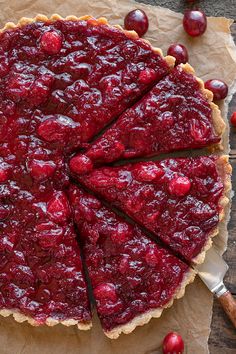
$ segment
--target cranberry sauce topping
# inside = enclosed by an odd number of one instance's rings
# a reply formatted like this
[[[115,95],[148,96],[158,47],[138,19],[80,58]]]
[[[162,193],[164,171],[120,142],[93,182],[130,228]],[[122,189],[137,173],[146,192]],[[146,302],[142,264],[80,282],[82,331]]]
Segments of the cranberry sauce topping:
[[[212,112],[209,103],[200,90],[196,77],[186,72],[180,67],[176,67],[169,75],[161,81],[140,101],[136,105],[124,112],[114,125],[111,126],[87,151],[86,156],[90,158],[91,162],[98,163],[111,162],[123,158],[128,158],[152,155],[178,150],[190,148],[199,148],[213,144],[220,141],[220,137],[215,134],[212,122]],[[78,168],[77,170],[71,166],[73,172],[78,173]],[[84,172],[87,172],[85,165]]]
[[[110,210],[102,205],[100,201],[76,187],[70,187],[70,200],[74,213],[74,217],[82,240],[86,263],[92,283],[93,291],[97,306],[97,310],[104,330],[108,331],[119,325],[125,324],[135,317],[152,309],[162,307],[172,299],[181,283],[184,275],[188,270],[187,265],[146,237],[139,228],[128,223],[119,217]]]
[[[21,189],[15,182],[7,187],[0,184],[1,197],[0,205],[0,309],[16,310],[36,320],[38,324],[44,324],[47,318],[52,318],[60,321],[69,319],[73,319],[83,323],[89,322],[91,318],[88,296],[82,266],[78,244],[71,220],[71,211],[65,193],[48,189],[43,194],[35,188],[31,190]]]
[[[111,120],[126,108],[145,91],[157,81],[167,74],[169,69],[165,60],[151,49],[150,45],[139,39],[130,39],[120,30],[104,25],[93,25],[94,21],[64,21],[60,20],[52,23],[33,23],[24,27],[6,31],[0,35],[0,83],[1,111],[6,120],[9,119],[15,127],[20,125],[22,136],[26,132],[29,121],[33,121],[39,138],[55,146],[68,149],[79,146],[81,142],[87,141],[104,127]],[[148,80],[141,79],[150,69],[152,73]]]
[[[122,210],[139,223],[147,228],[166,243],[171,249],[182,255],[189,261],[199,254],[208,239],[210,233],[218,225],[220,208],[219,201],[223,193],[224,186],[217,170],[217,157],[212,156],[206,157],[166,159],[159,162],[142,162],[131,165],[95,169],[89,174],[81,177],[80,181],[88,187]]]

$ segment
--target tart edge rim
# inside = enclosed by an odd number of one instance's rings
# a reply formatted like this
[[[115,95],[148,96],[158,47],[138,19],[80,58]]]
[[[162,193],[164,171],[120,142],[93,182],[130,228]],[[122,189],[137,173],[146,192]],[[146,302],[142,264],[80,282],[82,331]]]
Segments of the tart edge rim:
[[[161,316],[164,309],[169,308],[173,305],[174,300],[179,299],[184,296],[185,292],[186,286],[194,281],[196,275],[196,271],[191,268],[190,267],[185,274],[180,284],[177,288],[175,292],[170,301],[163,306],[143,313],[143,314],[136,316],[130,321],[123,325],[118,326],[109,331],[104,331],[104,333],[108,338],[113,339],[117,339],[121,333],[128,334],[133,332],[136,327],[145,325],[153,318],[158,318]]]

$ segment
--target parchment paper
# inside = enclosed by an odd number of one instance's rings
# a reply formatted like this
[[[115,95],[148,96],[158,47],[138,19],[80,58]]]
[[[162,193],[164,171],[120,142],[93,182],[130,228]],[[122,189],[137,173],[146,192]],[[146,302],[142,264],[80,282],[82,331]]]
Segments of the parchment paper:
[[[74,327],[68,328],[60,325],[52,328],[44,327],[34,328],[27,324],[18,324],[11,318],[0,318],[0,354],[72,354],[76,353],[85,354],[154,354],[161,353],[161,342],[166,333],[173,330],[180,332],[184,338],[186,346],[186,353],[193,354],[204,354],[209,352],[207,343],[210,329],[212,310],[212,296],[197,277],[195,282],[188,286],[184,298],[177,301],[170,309],[166,310],[161,318],[151,320],[149,324],[138,328],[131,335],[123,335],[117,340],[109,340],[104,336],[96,316],[92,331],[81,332]],[[0,0],[0,26],[9,21],[17,22],[23,16],[33,17],[38,13],[49,15],[56,12],[63,16],[74,14],[78,16],[90,14],[95,17],[106,16],[112,24],[123,24],[124,17],[128,11],[137,7],[144,9],[149,17],[150,25],[146,38],[150,40],[154,46],[160,46],[165,53],[169,45],[176,41],[183,43],[188,47],[190,55],[189,61],[195,68],[197,73],[203,80],[216,77],[224,80],[230,85],[230,94],[226,103],[221,107],[225,118],[227,111],[227,105],[234,90],[236,75],[236,53],[229,29],[232,21],[222,18],[209,18],[207,32],[201,38],[191,39],[183,32],[181,20],[183,16],[166,9],[138,4],[124,0],[26,0],[22,1],[14,0]],[[226,222],[221,227],[220,235],[215,238],[222,253],[226,246],[227,239]],[[224,151],[228,154],[228,130],[224,138]]]

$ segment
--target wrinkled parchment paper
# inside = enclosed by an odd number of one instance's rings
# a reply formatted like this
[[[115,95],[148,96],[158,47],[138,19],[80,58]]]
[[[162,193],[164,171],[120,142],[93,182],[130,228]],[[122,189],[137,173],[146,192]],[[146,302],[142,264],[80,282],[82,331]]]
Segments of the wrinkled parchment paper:
[[[27,324],[19,324],[11,318],[0,318],[0,354],[73,354],[77,353],[84,354],[154,354],[161,353],[161,342],[166,333],[173,330],[180,332],[184,338],[186,346],[186,354],[204,354],[209,352],[207,343],[210,329],[212,310],[212,296],[200,280],[196,278],[195,282],[188,286],[184,298],[179,300],[169,309],[165,311],[160,319],[152,319],[147,325],[137,328],[131,335],[122,335],[116,340],[109,340],[103,334],[98,319],[94,316],[93,330],[84,332],[79,331],[73,326],[68,328],[61,325],[51,328],[46,327],[34,328]],[[123,24],[124,17],[128,11],[137,7],[144,9],[149,17],[150,25],[146,38],[150,40],[154,46],[162,47],[164,54],[171,43],[177,41],[186,45],[189,50],[190,56],[189,61],[195,67],[197,75],[204,80],[211,78],[220,78],[226,81],[230,87],[230,94],[226,103],[221,108],[226,120],[227,105],[233,92],[236,78],[236,53],[233,41],[229,34],[229,28],[232,22],[224,18],[209,18],[207,31],[201,38],[191,39],[182,30],[182,15],[163,8],[137,4],[127,0],[26,0],[22,1],[14,0],[0,0],[0,25],[3,26],[5,22],[10,21],[16,22],[22,17],[34,17],[38,12],[49,16],[53,13],[58,13],[63,16],[74,14],[78,16],[90,14],[95,17],[104,16],[113,24]],[[222,253],[225,249],[227,240],[226,222],[221,227],[220,235],[215,238]],[[228,139],[228,131],[224,138],[225,153],[229,152]]]

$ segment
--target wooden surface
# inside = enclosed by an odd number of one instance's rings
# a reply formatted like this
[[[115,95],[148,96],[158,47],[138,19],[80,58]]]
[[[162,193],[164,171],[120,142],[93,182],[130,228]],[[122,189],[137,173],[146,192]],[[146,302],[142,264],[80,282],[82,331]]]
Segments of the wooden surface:
[[[215,299],[214,303],[212,323],[211,333],[209,341],[209,346],[210,354],[236,354],[236,332],[226,315],[217,301]],[[231,161],[233,168],[233,175],[232,179],[233,189],[235,192],[235,196],[233,199],[230,222],[228,227],[229,231],[228,249],[224,256],[225,259],[229,266],[229,270],[225,279],[225,283],[236,299],[236,127],[230,131]],[[194,2],[206,12],[208,16],[224,16],[232,18],[236,21],[236,0],[202,0]],[[177,12],[181,12],[190,5],[184,0],[135,0],[145,3],[167,7]],[[236,110],[236,94],[231,102],[228,117]],[[232,27],[233,35],[236,43],[236,23],[234,23]]]

